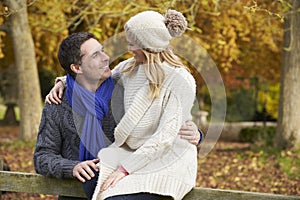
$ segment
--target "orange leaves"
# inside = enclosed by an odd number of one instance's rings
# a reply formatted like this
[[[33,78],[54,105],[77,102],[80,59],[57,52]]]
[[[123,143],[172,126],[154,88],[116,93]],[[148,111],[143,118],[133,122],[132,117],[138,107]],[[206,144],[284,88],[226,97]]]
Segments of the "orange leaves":
[[[197,186],[202,187],[240,190],[258,192],[272,193],[292,195],[300,195],[300,189],[297,182],[300,181],[299,175],[295,176],[289,176],[288,174],[291,172],[299,174],[299,169],[297,172],[296,168],[300,168],[300,156],[295,152],[286,151],[278,152],[268,152],[263,150],[257,151],[251,151],[247,146],[247,144],[224,142],[219,141],[216,146],[214,151],[213,151],[204,158],[198,160],[198,169]],[[294,166],[296,171],[292,171],[291,166]],[[289,168],[289,172],[283,167],[286,166],[285,168]],[[286,159],[282,160],[284,156]],[[289,162],[293,162],[290,165]]]
[[[235,1],[227,1],[225,2],[219,2],[215,4],[210,3],[206,3],[205,11],[203,14],[203,7],[199,6],[194,26],[198,27],[202,30],[200,34],[195,33],[191,33],[192,37],[206,38],[200,42],[207,44],[207,48],[208,52],[219,68],[225,80],[225,85],[230,87],[236,82],[230,80],[240,77],[248,79],[255,75],[266,78],[266,80],[279,81],[279,70],[281,56],[282,34],[283,33],[281,19],[268,13],[275,13],[282,14],[282,8],[279,4],[257,3],[255,9],[262,9],[258,12],[250,12],[248,8],[252,6],[250,2],[242,1],[238,3]],[[243,73],[235,73],[241,69]],[[218,13],[217,15],[212,15],[213,12]],[[271,12],[265,12],[269,10]]]

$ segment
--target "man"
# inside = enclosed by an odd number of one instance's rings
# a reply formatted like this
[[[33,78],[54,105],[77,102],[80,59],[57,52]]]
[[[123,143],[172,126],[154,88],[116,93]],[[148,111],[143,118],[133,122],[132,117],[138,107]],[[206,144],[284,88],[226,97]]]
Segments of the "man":
[[[88,198],[91,198],[95,187],[98,175],[98,169],[97,164],[99,161],[96,157],[98,151],[113,141],[113,132],[116,122],[109,107],[111,97],[114,86],[109,67],[109,56],[104,52],[103,47],[92,34],[84,32],[79,32],[71,35],[62,41],[58,53],[58,58],[61,65],[67,73],[67,88],[62,95],[61,104],[46,104],[43,110],[34,156],[34,165],[37,173],[47,176],[52,176],[58,178],[76,178],[83,183],[83,188]],[[181,132],[192,144],[195,140],[199,141],[199,134],[194,134],[197,130],[194,125],[193,127],[185,127]],[[59,199],[75,199],[73,198],[60,196]]]

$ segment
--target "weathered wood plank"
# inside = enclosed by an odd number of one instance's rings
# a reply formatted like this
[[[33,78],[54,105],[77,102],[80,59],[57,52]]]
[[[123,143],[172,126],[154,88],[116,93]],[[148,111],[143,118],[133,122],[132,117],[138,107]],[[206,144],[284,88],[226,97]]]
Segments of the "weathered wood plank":
[[[42,176],[42,175],[30,173],[10,172],[4,171],[0,171],[0,191],[23,192],[29,193],[50,194],[55,194],[66,196],[86,197],[82,188],[82,184],[78,181],[74,179],[60,179]]]
[[[290,196],[280,195],[252,192],[241,191],[231,190],[209,189],[211,188],[194,188],[191,192],[186,195],[184,199],[187,200],[300,200],[300,196]]]
[[[85,196],[80,182],[74,179],[59,179],[47,177],[42,176],[37,174],[29,173],[14,172],[0,171],[0,191],[23,192],[31,193],[48,194],[52,194],[68,196],[84,197]],[[230,190],[211,189],[207,188],[194,188],[183,200],[247,200],[300,200],[300,196],[290,196],[250,192]]]

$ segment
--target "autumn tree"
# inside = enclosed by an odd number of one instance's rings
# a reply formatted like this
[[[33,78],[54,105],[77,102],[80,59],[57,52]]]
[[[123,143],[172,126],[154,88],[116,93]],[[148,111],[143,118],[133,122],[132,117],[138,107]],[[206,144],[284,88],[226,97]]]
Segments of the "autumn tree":
[[[291,0],[290,2],[291,8],[286,12],[284,26],[284,36],[283,57],[283,61],[281,67],[281,84],[280,93],[279,114],[277,130],[276,137],[276,143],[278,147],[283,148],[289,148],[300,149],[300,114],[299,116],[300,108],[300,90],[299,92],[300,86],[300,53],[299,55],[300,49],[300,0]]]
[[[4,2],[3,6],[7,11],[8,15],[8,19],[6,24],[5,24],[8,28],[8,32],[11,36],[13,45],[15,61],[16,70],[16,74],[18,78],[18,103],[20,110],[20,135],[21,139],[28,140],[35,139],[37,134],[39,124],[41,115],[42,107],[40,88],[37,69],[37,63],[36,65],[34,46],[30,28],[28,23],[27,8],[26,0],[9,0]]]
[[[118,0],[98,1],[84,0],[80,1],[64,0],[54,0],[52,1],[32,1],[28,7],[28,19],[34,42],[38,70],[49,69],[56,76],[64,74],[57,60],[57,51],[60,41],[70,33],[80,31],[88,31],[96,35],[100,42],[105,44],[107,39],[123,31],[123,25],[129,18],[139,12],[146,10],[153,10],[164,13],[169,7],[180,11],[187,17],[190,29],[184,34],[194,40],[194,44],[184,44],[191,53],[199,51],[196,44],[201,45],[206,50],[218,67],[227,88],[240,86],[249,87],[249,79],[255,76],[265,79],[266,84],[279,82],[280,48],[282,37],[281,20],[274,14],[280,10],[280,1],[267,0],[256,2],[258,1],[237,0],[211,1],[213,0],[191,1],[174,0],[170,1],[156,0]],[[199,84],[198,97],[210,96],[202,87],[204,83],[200,81],[201,77],[200,71],[206,58],[199,57],[199,65],[190,67]],[[111,55],[115,55],[115,50],[120,50],[120,45],[111,46],[105,46],[105,50]],[[118,57],[111,67],[121,60],[127,58],[129,54]],[[11,9],[7,13],[13,13]]]

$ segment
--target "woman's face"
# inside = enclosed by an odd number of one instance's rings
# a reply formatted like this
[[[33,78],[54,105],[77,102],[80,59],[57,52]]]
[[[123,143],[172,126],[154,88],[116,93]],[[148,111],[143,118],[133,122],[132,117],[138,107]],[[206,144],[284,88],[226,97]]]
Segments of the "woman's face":
[[[136,49],[132,50],[129,50],[133,52],[134,56],[135,59],[137,63],[143,63],[147,60],[146,59],[145,55],[141,49]]]
[[[127,37],[128,45],[128,51],[131,51],[134,55],[134,57],[137,63],[144,63],[146,61],[146,57],[142,50],[141,49],[141,48],[134,44],[130,39],[130,38]]]

